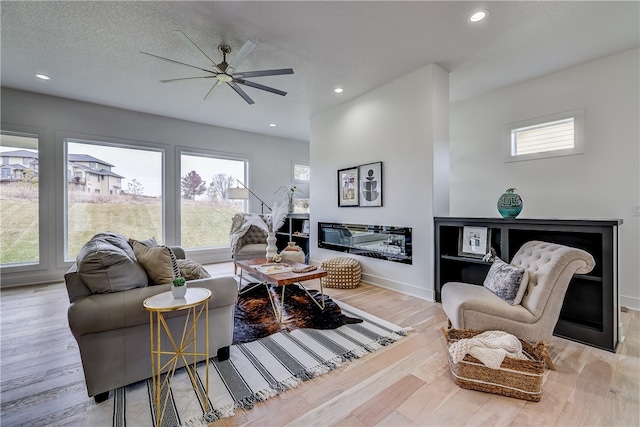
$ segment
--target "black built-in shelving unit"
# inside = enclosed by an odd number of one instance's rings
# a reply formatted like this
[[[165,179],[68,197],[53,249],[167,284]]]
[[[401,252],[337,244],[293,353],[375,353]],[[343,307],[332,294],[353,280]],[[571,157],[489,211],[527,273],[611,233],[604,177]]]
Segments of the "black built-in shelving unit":
[[[502,260],[509,262],[521,246],[528,241],[537,240],[566,245],[582,249],[590,253],[596,261],[594,269],[586,275],[574,275],[569,285],[557,325],[554,331],[555,335],[614,352],[621,338],[619,321],[617,252],[618,248],[618,229],[623,221],[619,219],[587,220],[557,219],[523,219],[436,217],[434,221],[435,229],[435,299],[440,302],[440,288],[450,280],[482,285],[491,264],[480,259],[460,256],[458,250],[461,230],[466,226],[488,228],[490,245]]]

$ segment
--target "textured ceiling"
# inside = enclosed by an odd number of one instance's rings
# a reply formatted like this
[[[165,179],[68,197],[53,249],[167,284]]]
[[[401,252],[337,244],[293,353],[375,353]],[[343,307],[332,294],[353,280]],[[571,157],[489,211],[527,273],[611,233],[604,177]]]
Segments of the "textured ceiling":
[[[171,117],[299,140],[308,141],[310,117],[433,62],[450,72],[450,96],[452,102],[639,46],[640,2],[559,2],[437,2],[425,1],[403,2],[239,2],[167,2],[125,1],[101,2],[1,1],[1,86],[70,98]],[[296,74],[249,79],[288,92],[284,97],[251,88],[244,89],[256,102],[251,106],[225,85],[209,101],[202,101],[212,84],[211,79],[162,84],[158,80],[201,75],[198,71],[140,54],[144,51],[200,66],[210,67],[205,58],[187,47],[172,31],[182,30],[215,61],[222,60],[216,46],[227,43],[233,50],[230,59],[248,38],[258,44],[237,72],[292,67]],[[489,17],[479,25],[470,25],[465,19],[476,7],[489,10]],[[53,77],[47,82],[33,78],[37,71]],[[346,89],[339,95],[332,92],[337,85]]]

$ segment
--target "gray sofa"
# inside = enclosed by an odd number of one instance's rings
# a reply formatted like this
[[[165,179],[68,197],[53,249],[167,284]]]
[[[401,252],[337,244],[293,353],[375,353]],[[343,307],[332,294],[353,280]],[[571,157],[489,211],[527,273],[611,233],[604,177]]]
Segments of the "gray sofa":
[[[146,298],[170,290],[171,284],[156,285],[150,281],[137,261],[131,246],[125,237],[114,233],[101,233],[88,242],[79,254],[76,263],[64,274],[70,301],[68,312],[69,326],[78,344],[82,361],[88,395],[99,402],[107,398],[110,390],[149,378],[152,374],[151,369],[149,314],[142,305]],[[187,286],[207,288],[212,292],[208,310],[209,324],[209,357],[217,356],[223,360],[229,357],[229,348],[233,338],[234,310],[237,297],[237,284],[233,277],[205,278],[187,281]],[[186,311],[176,311],[165,315],[174,336],[181,336]],[[204,317],[198,325],[198,342],[204,342]],[[185,252],[176,246],[173,250],[177,258],[185,258]],[[169,340],[163,340],[163,344],[169,345]]]

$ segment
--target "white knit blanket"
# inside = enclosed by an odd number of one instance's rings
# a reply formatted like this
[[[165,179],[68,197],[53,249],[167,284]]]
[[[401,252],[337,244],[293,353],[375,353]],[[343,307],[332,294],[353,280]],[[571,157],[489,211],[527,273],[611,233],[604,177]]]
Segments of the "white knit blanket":
[[[522,344],[518,338],[503,331],[487,331],[468,339],[462,339],[451,344],[449,348],[449,352],[454,363],[462,361],[465,355],[469,354],[479,360],[488,367],[494,369],[499,369],[505,357],[517,359],[527,359],[522,350]]]

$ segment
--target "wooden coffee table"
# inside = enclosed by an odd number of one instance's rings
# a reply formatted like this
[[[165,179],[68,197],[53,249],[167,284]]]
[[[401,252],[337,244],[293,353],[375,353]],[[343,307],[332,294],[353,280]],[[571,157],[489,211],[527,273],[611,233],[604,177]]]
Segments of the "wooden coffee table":
[[[327,272],[320,268],[304,273],[296,273],[291,271],[272,273],[266,273],[255,267],[264,266],[267,262],[266,258],[257,259],[237,261],[236,264],[241,268],[240,275],[240,283],[242,283],[242,275],[244,270],[261,280],[261,282],[242,290],[240,294],[245,293],[258,287],[263,285],[268,288],[269,284],[282,287],[282,294],[279,311],[270,292],[267,292],[277,321],[282,324],[283,316],[283,310],[286,286],[292,284],[298,284],[315,304],[323,311],[325,306],[322,281],[320,281],[321,304],[310,294],[308,289],[303,286],[301,282],[321,278],[327,276]],[[288,266],[295,269],[301,269],[307,267],[307,265],[289,261],[278,263],[283,266]]]

